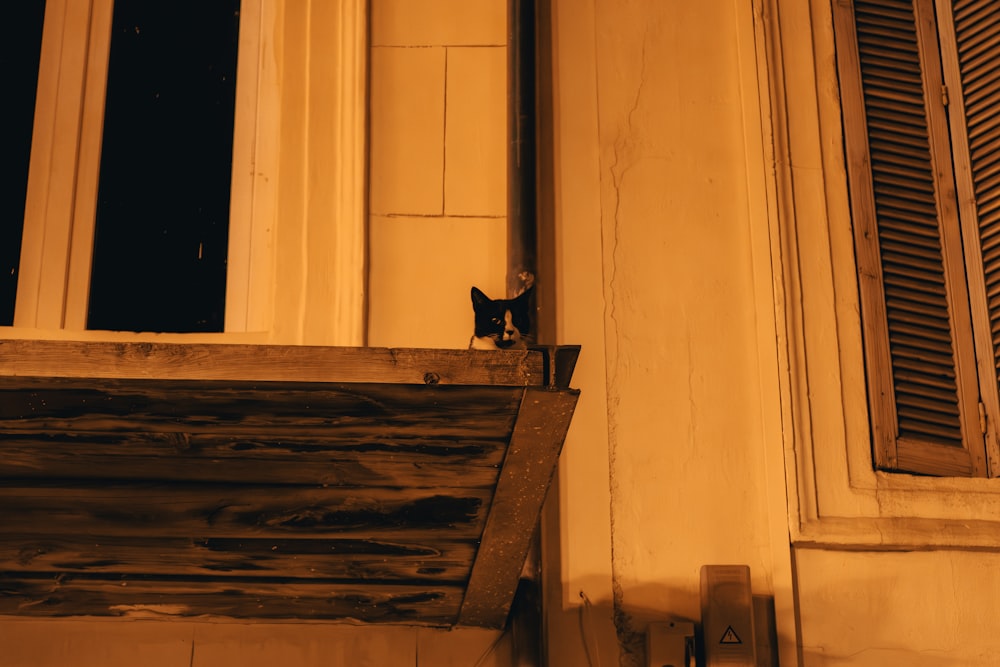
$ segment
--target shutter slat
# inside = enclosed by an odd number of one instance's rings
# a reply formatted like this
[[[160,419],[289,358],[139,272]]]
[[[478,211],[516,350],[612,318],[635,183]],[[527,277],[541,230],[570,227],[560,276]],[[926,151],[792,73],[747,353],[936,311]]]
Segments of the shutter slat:
[[[1000,117],[988,115],[982,118],[977,117],[977,123],[969,126],[969,135],[970,145],[975,145],[979,142],[988,141],[993,137],[1000,133]],[[1000,75],[997,80],[1000,81]]]
[[[911,115],[895,114],[886,114],[881,118],[876,115],[868,118],[868,127],[873,137],[885,136],[877,134],[880,130],[890,136],[900,136],[901,140],[909,136],[926,142],[926,127]]]
[[[964,26],[962,40],[958,45],[960,54],[968,58],[974,58],[995,47],[1000,39],[1000,32],[995,21],[990,21],[990,15],[996,13],[996,8],[984,7],[982,12],[978,16],[960,19]]]
[[[925,152],[925,147],[921,147],[918,141],[907,141],[905,137],[901,137],[896,141],[886,141],[876,136],[873,136],[869,146],[872,151],[887,155],[896,155],[902,160],[917,163],[924,161],[928,158]]]
[[[983,257],[985,270],[988,272],[1000,270],[1000,237],[993,236],[989,239],[991,246],[988,252],[984,252]]]
[[[923,440],[927,440],[950,447],[961,448],[962,444],[961,440],[954,437],[954,433],[949,424],[957,414],[949,413],[943,413],[939,422],[929,422],[924,419],[927,415],[926,410],[900,409],[900,436]]]
[[[902,364],[899,369],[895,371],[897,387],[906,388],[908,393],[917,393],[913,386],[919,386],[921,391],[927,392],[936,389],[943,402],[949,402],[953,396],[952,391],[954,384],[953,377],[948,376],[942,377],[935,377],[910,371]]]
[[[956,20],[956,33],[960,30],[961,34],[957,35],[957,42],[960,59],[964,60],[968,69],[974,69],[982,67],[989,62],[992,52],[996,50],[1000,44],[1000,27],[995,19],[996,9],[992,12],[984,12],[978,20]]]
[[[903,179],[910,178],[911,185],[914,193],[924,195],[932,194],[933,190],[930,183],[924,183],[922,170],[919,165],[913,164],[908,165],[901,162],[891,162],[882,160],[877,166],[873,166],[873,173],[879,177],[876,187],[883,188],[883,183],[893,182],[896,176]],[[873,153],[873,159],[877,157],[884,157]]]
[[[997,198],[1000,193],[1000,160],[996,160],[991,166],[992,168],[980,178],[981,188],[985,195],[981,202],[983,203],[991,201]]]
[[[997,218],[1000,217],[1000,193],[993,192],[986,196],[978,202],[980,222],[982,226],[996,226]]]
[[[946,366],[949,362],[950,356],[950,350],[945,350],[945,354],[936,353],[925,344],[918,348],[914,348],[908,347],[902,344],[898,337],[893,337],[890,341],[896,346],[897,364],[903,364],[907,360],[913,363],[924,364],[924,368],[934,365]],[[897,392],[902,390],[897,385]]]
[[[880,203],[886,214],[894,218],[899,216],[905,219],[915,220],[925,220],[928,215],[932,216],[935,210],[933,203],[928,204],[926,198],[931,195],[915,191],[906,199],[892,195],[897,195],[905,196],[910,194],[882,187],[876,187],[876,196],[880,197]]]
[[[964,71],[966,82],[962,85],[969,106],[975,109],[983,103],[984,98],[988,98],[995,89],[996,82],[1000,77],[1000,73],[992,70],[990,62],[986,62],[980,67],[969,67]]]
[[[887,294],[887,307],[892,307],[893,303],[905,302],[912,299],[917,301],[921,295],[926,295],[932,298],[937,297],[946,299],[938,284],[923,270],[920,263],[914,261],[907,264],[887,264],[884,269]],[[943,329],[947,329],[947,319],[941,319],[942,307],[937,307],[935,315],[938,319],[938,325]],[[906,284],[907,291],[900,290],[900,296],[891,303],[888,298],[896,294],[892,290]],[[923,261],[924,266],[929,263]]]
[[[920,257],[925,260],[925,265],[932,266],[937,259],[934,248],[930,244],[918,245],[911,241],[911,239],[904,236],[898,239],[887,234],[882,237],[883,241],[882,245],[883,251],[887,256],[907,256]]]
[[[882,246],[891,251],[901,246],[906,247],[910,247],[912,252],[919,252],[923,249],[930,253],[934,253],[934,247],[931,241],[923,237],[905,233],[900,233],[888,228],[882,235],[883,242]]]
[[[926,254],[922,256],[917,252],[921,249],[896,245],[897,249],[907,253],[892,252],[883,245],[882,257],[886,267],[886,272],[901,276],[907,276],[920,280],[926,280],[929,275],[936,275],[941,268],[941,257],[933,257]],[[929,282],[927,287],[937,293],[939,286],[936,282]],[[944,275],[939,278],[944,281]]]
[[[918,325],[920,318],[911,318],[913,323],[908,323],[905,318],[897,318],[897,323],[894,339],[902,345],[908,344],[914,347],[924,346],[939,350],[948,350],[941,344],[947,344],[949,337],[948,332],[943,330],[929,330]],[[921,309],[919,302],[911,302],[912,312],[918,315],[926,314],[930,309]]]
[[[1000,173],[1000,160],[993,162],[985,161],[977,171],[977,175],[982,181],[984,186],[990,189],[987,183],[989,181],[995,176]]]
[[[900,381],[899,386],[907,395],[924,397],[939,402],[947,402],[950,398],[946,389],[935,387],[927,383],[909,383],[904,381]]]
[[[909,69],[900,68],[898,62],[892,62],[890,66],[877,66],[870,62],[864,82],[868,85],[872,85],[877,86],[881,85],[891,87],[897,83],[915,85],[919,85],[921,80],[919,68]]]
[[[914,321],[926,335],[931,336],[935,335],[927,325],[927,321],[933,321],[934,316],[939,312],[940,304],[936,302],[941,300],[931,296],[925,299],[911,298],[904,302],[897,300],[893,302],[895,307],[901,312],[908,312],[912,313],[916,316],[922,316],[926,319]],[[905,331],[902,317],[897,315],[898,325],[901,331]],[[905,303],[905,307],[901,304]]]
[[[933,244],[933,247],[939,247],[939,237],[935,230],[926,228],[918,228],[908,224],[904,221],[888,219],[883,222],[882,227],[889,233],[895,235],[904,235],[918,243],[920,238],[924,238],[929,243]]]
[[[929,400],[924,397],[904,393],[897,400],[900,406],[900,413],[911,418],[914,422],[919,422],[934,429],[935,435],[949,437],[948,423],[954,414],[950,411],[941,410],[941,403]]]
[[[973,23],[980,23],[983,15],[993,10],[993,0],[958,0],[952,4],[956,22],[960,20]]]
[[[975,170],[977,162],[986,166],[993,162],[996,156],[996,152],[1000,147],[1000,136],[994,138],[992,137],[987,141],[980,142],[970,153],[973,163],[973,167]],[[998,103],[995,107],[1000,107]]]

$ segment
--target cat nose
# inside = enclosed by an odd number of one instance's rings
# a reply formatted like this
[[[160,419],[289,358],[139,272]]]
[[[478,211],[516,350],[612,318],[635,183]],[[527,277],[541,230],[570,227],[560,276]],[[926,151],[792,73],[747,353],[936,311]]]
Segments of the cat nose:
[[[505,330],[505,335],[506,335],[510,336],[514,334],[514,330],[512,329],[509,329]]]

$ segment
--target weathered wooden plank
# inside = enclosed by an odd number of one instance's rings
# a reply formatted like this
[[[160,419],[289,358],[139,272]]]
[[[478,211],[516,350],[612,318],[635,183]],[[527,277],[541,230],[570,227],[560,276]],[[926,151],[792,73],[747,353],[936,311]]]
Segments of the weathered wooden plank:
[[[544,376],[541,353],[529,350],[507,351],[296,346],[228,344],[122,343],[16,339],[0,341],[0,375],[25,376],[100,378],[143,378],[173,380],[237,380],[311,382],[541,386]]]
[[[494,499],[472,571],[458,621],[462,625],[499,628],[504,625],[525,559],[532,534],[558,459],[579,395],[575,390],[549,390],[532,388],[526,391],[498,482]]]
[[[505,440],[410,438],[385,438],[377,440],[359,440],[295,436],[269,440],[216,433],[82,432],[0,431],[0,478],[39,479],[86,479],[281,484],[415,488],[433,486],[494,488],[507,444]]]
[[[0,535],[0,570],[6,577],[65,573],[136,576],[215,577],[320,579],[361,582],[392,583],[463,583],[467,581],[477,546],[477,540],[436,539],[433,544],[365,538],[304,539],[216,538],[104,537],[52,535]]]
[[[433,386],[362,383],[355,384],[307,382],[199,381],[155,379],[60,378],[13,376],[0,376],[0,386],[4,399],[0,414],[5,418],[53,415],[69,410],[71,415],[95,412],[112,417],[125,415],[135,410],[186,418],[217,414],[224,421],[251,419],[258,421],[315,416],[323,410],[333,416],[339,413],[377,417],[402,416],[415,409],[439,406],[439,410],[457,410],[459,416],[470,410],[477,414],[482,408],[481,403],[503,405],[505,397],[520,397],[524,388],[510,387],[437,385]],[[239,415],[241,411],[253,412],[247,416]]]
[[[0,615],[40,616],[45,617],[89,616],[180,619],[203,616],[269,619],[336,620],[355,620],[374,623],[402,623],[418,625],[450,625],[455,621],[463,587],[455,585],[400,584],[366,585],[337,582],[308,582],[287,578],[268,582],[249,580],[238,582],[209,578],[190,580],[178,579],[98,578],[64,574],[57,577],[6,577],[0,584]]]
[[[392,536],[397,540],[478,539],[481,535],[492,494],[490,489],[423,488],[419,489],[254,486],[209,484],[105,483],[67,487],[55,480],[24,486],[0,483],[0,534],[69,534],[99,536],[206,537],[307,537],[311,538]]]
[[[407,385],[350,385],[157,381],[149,380],[89,380],[50,378],[0,378],[0,432],[22,430],[50,432],[112,431],[164,433],[223,433],[242,436],[267,435],[273,437],[310,436],[322,439],[407,437],[507,439],[524,389],[507,387],[471,387]]]

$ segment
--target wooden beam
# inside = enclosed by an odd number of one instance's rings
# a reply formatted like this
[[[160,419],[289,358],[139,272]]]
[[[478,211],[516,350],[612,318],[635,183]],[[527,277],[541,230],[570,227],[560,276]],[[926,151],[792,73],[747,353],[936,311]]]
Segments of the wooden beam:
[[[128,482],[67,485],[62,479],[21,485],[7,482],[0,484],[0,541],[13,542],[39,535],[135,537],[294,539],[374,538],[402,541],[476,539],[484,531],[491,489],[432,488],[414,489],[275,486],[176,484]]]
[[[232,582],[281,579],[306,584],[323,580],[363,582],[376,587],[381,584],[426,584],[431,588],[441,584],[462,585],[467,581],[477,545],[477,539],[429,539],[423,533],[416,539],[405,539],[397,535],[329,538],[297,537],[290,538],[222,537],[100,536],[58,533],[47,535],[4,536],[0,541],[0,568],[4,573],[4,581],[12,577],[57,578],[68,573],[80,576],[117,577],[122,580],[148,578],[201,580],[209,578]],[[161,593],[170,593],[167,585]]]
[[[500,628],[504,625],[545,495],[552,477],[579,395],[577,390],[551,390],[530,388],[526,390],[497,486],[496,491],[483,534],[481,546],[474,563],[458,621],[459,625]]]
[[[139,438],[168,437],[181,449],[189,449],[194,435],[243,438],[238,450],[252,450],[255,439],[303,444],[303,439],[311,438],[315,444],[382,443],[392,439],[465,440],[506,440],[511,432],[523,392],[521,388],[477,386],[468,387],[378,384],[353,385],[226,382],[205,381],[74,379],[0,376],[0,434],[14,438],[16,434],[73,434],[84,439],[88,434],[139,434]]]
[[[64,573],[54,577],[4,577],[0,604],[0,615],[28,615],[42,617],[86,616],[135,618],[186,619],[203,616],[241,618],[310,620],[354,620],[372,623],[442,626],[453,624],[463,589],[458,585],[392,584],[377,586],[335,581],[306,583],[285,579],[237,582],[212,578],[179,581],[118,577],[100,578]]]
[[[0,421],[0,478],[86,480],[153,480],[158,481],[313,485],[317,486],[413,488],[435,486],[493,487],[506,450],[506,440],[393,437],[386,435],[368,438],[289,436],[241,436],[222,433],[60,432],[39,430],[32,432],[6,430]]]
[[[533,350],[487,351],[431,349],[208,344],[92,342],[54,340],[0,339],[0,376],[19,376],[185,380],[239,380],[313,382],[522,386],[543,386],[545,375],[542,354]]]

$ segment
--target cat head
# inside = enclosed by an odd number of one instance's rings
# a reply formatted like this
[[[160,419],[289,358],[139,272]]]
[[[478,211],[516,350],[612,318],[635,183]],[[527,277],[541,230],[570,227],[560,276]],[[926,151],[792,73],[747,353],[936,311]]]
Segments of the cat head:
[[[476,287],[472,287],[471,292],[474,314],[475,329],[469,346],[474,349],[524,349],[531,338],[530,298],[533,291],[532,286],[513,299],[491,299]]]

